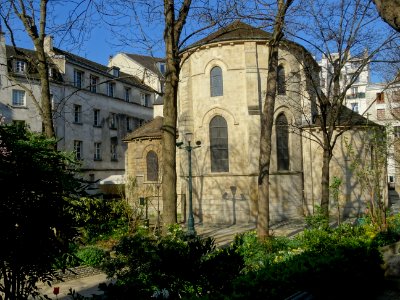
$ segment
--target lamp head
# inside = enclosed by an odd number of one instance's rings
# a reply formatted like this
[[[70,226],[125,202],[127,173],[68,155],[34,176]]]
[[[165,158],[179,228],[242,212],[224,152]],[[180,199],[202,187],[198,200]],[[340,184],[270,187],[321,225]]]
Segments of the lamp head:
[[[181,147],[183,144],[183,142],[177,142],[176,145],[177,147]]]
[[[197,140],[199,141],[196,141],[196,145],[199,146],[201,145],[201,141]]]
[[[186,131],[185,136],[186,141],[190,143],[191,142],[193,137],[193,133],[191,132],[187,132]]]

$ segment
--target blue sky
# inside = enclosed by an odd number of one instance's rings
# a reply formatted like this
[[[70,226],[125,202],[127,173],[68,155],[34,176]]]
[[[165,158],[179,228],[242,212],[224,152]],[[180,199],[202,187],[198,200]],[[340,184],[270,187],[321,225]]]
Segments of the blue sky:
[[[138,10],[129,5],[129,0],[123,7],[111,4],[108,8],[100,7],[109,14],[105,17],[98,14],[94,6],[87,8],[86,4],[92,2],[75,2],[82,4],[72,13],[72,1],[50,0],[49,19],[48,23],[49,31],[54,37],[55,46],[99,63],[106,65],[110,55],[114,55],[119,52],[135,53],[160,57],[164,56],[162,37],[163,33],[162,14],[162,5],[149,13],[150,6],[143,6]],[[21,29],[20,22],[16,21],[12,23],[16,38],[17,46],[32,49],[33,45]],[[71,14],[74,18],[78,15],[82,17],[83,12],[87,18],[81,18],[72,32],[73,39],[68,35],[63,36],[62,26]],[[193,22],[190,17],[185,28],[188,33],[199,27],[199,23]],[[376,23],[383,31],[389,30],[389,26],[379,19]],[[373,81],[379,81],[379,76],[373,74]],[[10,44],[9,36],[6,35],[7,43]],[[306,43],[301,42],[306,48],[310,49]],[[302,16],[300,22],[307,23]],[[244,5],[248,6],[251,1],[246,1]],[[201,39],[200,35],[193,40]],[[148,0],[150,4],[156,0]],[[210,3],[215,2],[220,0],[211,0]],[[211,5],[211,9],[219,9]],[[54,28],[58,32],[51,33]],[[226,23],[232,21],[227,18]],[[289,36],[290,40],[295,38]],[[380,35],[376,35],[377,40]]]

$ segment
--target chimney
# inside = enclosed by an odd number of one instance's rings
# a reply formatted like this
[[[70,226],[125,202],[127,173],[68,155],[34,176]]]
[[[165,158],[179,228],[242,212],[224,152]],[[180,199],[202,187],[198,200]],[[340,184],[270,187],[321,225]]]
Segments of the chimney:
[[[46,53],[50,53],[53,52],[53,36],[49,35],[46,35],[44,39],[44,49]]]

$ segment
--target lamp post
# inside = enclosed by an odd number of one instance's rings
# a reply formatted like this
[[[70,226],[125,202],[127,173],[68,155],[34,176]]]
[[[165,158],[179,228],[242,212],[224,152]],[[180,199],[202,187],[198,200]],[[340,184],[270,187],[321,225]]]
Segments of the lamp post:
[[[177,143],[178,148],[186,150],[188,153],[188,177],[189,199],[189,214],[187,224],[188,222],[188,235],[192,236],[196,234],[194,226],[193,206],[192,201],[192,168],[191,153],[193,149],[200,147],[201,143],[200,141],[196,141],[196,146],[192,146],[191,143],[193,136],[194,135],[190,132],[186,132],[188,133],[185,133],[185,139],[187,143],[187,145],[183,145],[183,142],[181,142]]]

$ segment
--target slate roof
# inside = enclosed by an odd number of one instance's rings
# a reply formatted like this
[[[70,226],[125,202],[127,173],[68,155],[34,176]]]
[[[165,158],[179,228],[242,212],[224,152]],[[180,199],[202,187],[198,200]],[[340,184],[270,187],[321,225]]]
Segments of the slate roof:
[[[104,75],[105,76],[112,77],[121,82],[133,85],[152,92],[154,91],[152,88],[146,85],[136,76],[122,72],[121,71],[119,77],[114,76],[109,73],[110,67],[95,62],[63,50],[57,48],[53,48],[54,53],[57,55],[64,55],[67,61],[80,65],[86,68],[92,69]]]
[[[119,77],[114,76],[109,73],[110,68],[108,66],[100,64],[95,62],[71,53],[54,47],[53,50],[55,55],[60,55],[64,56],[66,60],[70,63],[72,63],[94,71],[105,76],[130,85],[133,85],[147,91],[154,92],[154,90],[149,86],[145,84],[137,77],[127,73],[121,72]],[[9,58],[13,57],[23,59],[27,56],[31,57],[35,55],[35,51],[33,50],[22,48],[17,47],[17,49],[11,46],[7,45],[6,48],[7,57]],[[33,74],[29,74],[31,78],[39,78],[37,74],[31,73]]]
[[[123,140],[127,142],[134,140],[147,139],[160,139],[162,134],[163,117],[159,116],[158,116],[151,121],[146,123],[140,127],[128,134]]]
[[[346,106],[342,106],[342,110],[338,121],[339,124],[336,126],[382,126],[368,119],[347,107]],[[315,123],[309,126],[310,127],[319,127],[321,123],[319,116],[317,116],[316,119]],[[308,124],[307,126],[304,127],[308,127]]]
[[[259,28],[254,27],[240,21],[235,21],[230,24],[222,28],[202,39],[188,46],[186,49],[188,49],[215,42],[229,41],[240,40],[268,40],[271,38],[271,34]]]
[[[157,66],[157,63],[164,62],[165,62],[165,59],[156,57],[141,55],[137,54],[125,53],[123,53],[132,59],[134,60],[145,68],[151,71],[161,77],[163,77]]]

